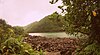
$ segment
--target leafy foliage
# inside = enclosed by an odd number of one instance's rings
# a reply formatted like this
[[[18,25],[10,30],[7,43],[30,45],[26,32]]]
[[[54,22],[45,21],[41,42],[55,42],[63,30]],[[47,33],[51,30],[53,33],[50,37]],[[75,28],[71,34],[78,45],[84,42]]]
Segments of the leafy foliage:
[[[23,38],[24,35],[25,37],[24,33],[25,35],[24,29],[21,29],[23,28],[16,26],[18,27],[13,27],[7,24],[6,24],[5,20],[0,19],[0,55],[40,55],[40,52],[37,52],[32,49],[32,48],[28,43],[24,42],[23,41],[24,36]]]
[[[80,50],[75,50],[77,51],[76,54],[77,55],[100,55],[100,45],[99,47],[98,45],[94,43],[89,45],[83,49],[82,50],[81,52],[77,52],[81,50],[79,49]]]
[[[77,35],[82,34],[83,36],[87,35],[88,38],[85,40],[83,41],[86,42],[83,46],[80,47],[84,47],[82,48],[83,50],[86,46],[86,49],[84,50],[81,51],[83,52],[79,51],[83,54],[78,54],[81,55],[99,55],[99,52],[100,50],[97,50],[96,52],[96,46],[99,46],[100,43],[100,29],[99,31],[100,27],[100,0],[62,0],[63,5],[57,7],[61,9],[63,14],[65,14],[66,23],[67,23],[69,24],[65,24],[65,29],[68,34],[73,34]],[[94,49],[90,50],[89,50],[91,46],[93,46]],[[56,3],[54,2],[55,0],[52,0],[51,3],[52,4]],[[95,44],[92,43],[96,43],[98,44],[93,45]],[[88,51],[86,50],[88,47]],[[56,2],[59,1],[57,0],[56,0]],[[81,44],[83,44],[82,42]],[[92,45],[90,44],[94,44]],[[100,48],[100,47],[97,47],[99,48]],[[94,52],[91,52],[92,51]],[[86,53],[83,53],[84,52]]]
[[[14,29],[14,33],[17,35],[24,35],[25,33],[23,27],[18,26],[14,26],[13,29]]]
[[[64,5],[59,7],[63,7],[59,9],[62,9],[66,12],[65,17],[67,21],[69,24],[70,25],[66,25],[66,31],[73,34],[77,32],[77,33],[81,33],[84,34],[89,35],[91,31],[90,32],[91,26],[91,19],[94,18],[90,15],[92,15],[92,11],[100,7],[100,3],[99,5],[100,1],[92,0],[62,0],[63,4]],[[63,9],[64,6],[65,6],[67,7]]]

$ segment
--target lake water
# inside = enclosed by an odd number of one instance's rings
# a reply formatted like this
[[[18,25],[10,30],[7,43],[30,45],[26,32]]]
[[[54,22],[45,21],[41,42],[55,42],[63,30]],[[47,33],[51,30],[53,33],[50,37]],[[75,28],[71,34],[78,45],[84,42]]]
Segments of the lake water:
[[[58,37],[62,38],[66,37],[67,38],[73,38],[74,36],[69,35],[64,32],[52,32],[48,33],[29,33],[29,35],[35,36],[39,36],[52,38]]]

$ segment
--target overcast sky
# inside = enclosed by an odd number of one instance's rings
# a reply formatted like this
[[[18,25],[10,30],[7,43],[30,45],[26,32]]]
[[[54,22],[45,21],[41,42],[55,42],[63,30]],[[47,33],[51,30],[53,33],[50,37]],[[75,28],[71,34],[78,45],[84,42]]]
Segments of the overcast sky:
[[[17,25],[22,26],[24,26],[35,21],[38,21],[42,18],[50,14],[51,14],[56,11],[60,12],[61,10],[58,8],[56,7],[62,3],[60,2],[59,2],[53,5],[49,3],[49,0],[0,0],[0,18],[2,18],[6,20],[8,24],[15,26]]]

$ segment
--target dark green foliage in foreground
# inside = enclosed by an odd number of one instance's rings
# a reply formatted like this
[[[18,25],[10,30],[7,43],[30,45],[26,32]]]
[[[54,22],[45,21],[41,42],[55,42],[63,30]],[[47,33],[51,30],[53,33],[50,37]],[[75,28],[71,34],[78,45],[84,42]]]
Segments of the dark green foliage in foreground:
[[[24,42],[23,41],[24,35],[25,37],[25,32],[22,30],[25,30],[20,27],[13,27],[7,24],[6,24],[5,20],[0,19],[0,55],[40,55],[40,52],[37,52],[32,49],[32,48],[28,43]]]
[[[77,49],[76,51],[76,55],[100,55],[100,46],[95,43],[94,43],[92,44],[91,44],[86,47],[80,51],[80,49]]]
[[[81,42],[81,48],[80,46],[81,50],[77,53],[82,53],[77,55],[100,55],[100,46],[99,48],[100,44],[100,0],[62,0],[63,5],[61,6],[59,6],[57,7],[61,9],[63,14],[65,14],[65,17],[66,23],[69,23],[65,25],[65,29],[68,34],[73,34],[78,35],[80,34],[84,36],[86,35],[87,37],[83,42],[82,44]],[[59,0],[54,0],[50,1],[51,4],[53,4],[57,2]],[[81,35],[80,37],[82,37]],[[92,47],[94,48],[91,48]]]
[[[25,31],[28,32],[55,32],[64,31],[63,26],[63,21],[65,20],[61,19],[59,19],[64,17],[60,16],[59,18],[56,17],[54,17],[59,15],[55,12],[55,13],[52,14],[45,17],[39,21],[38,22],[34,22],[24,27]],[[54,16],[51,15],[56,15]]]

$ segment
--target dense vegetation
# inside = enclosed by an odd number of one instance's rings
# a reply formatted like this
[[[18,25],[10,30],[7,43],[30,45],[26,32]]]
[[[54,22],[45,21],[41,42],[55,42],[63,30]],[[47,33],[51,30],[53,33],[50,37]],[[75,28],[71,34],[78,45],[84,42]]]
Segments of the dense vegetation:
[[[81,42],[81,46],[77,53],[77,55],[100,55],[100,0],[62,0],[63,5],[57,7],[61,9],[62,9],[62,13],[65,14],[65,19],[68,24],[65,25],[65,29],[67,33],[72,34],[79,35],[80,33],[83,37],[84,36],[86,35],[87,37],[83,42],[82,44]],[[53,4],[57,2],[59,0],[54,0],[50,1],[51,4]]]
[[[54,12],[54,13],[45,17],[39,21],[38,22],[34,22],[24,27],[25,31],[28,32],[57,32],[64,31],[63,26],[63,24],[64,20],[60,18],[63,18],[61,15],[58,19],[57,16],[60,15],[56,12]],[[55,16],[52,16],[53,15]]]
[[[40,52],[37,52],[32,49],[32,48],[28,43],[24,42],[23,43],[23,38],[26,36],[23,28],[21,27],[15,26],[17,27],[13,27],[9,25],[5,22],[5,20],[0,19],[0,55],[40,55],[44,53]]]
[[[75,55],[100,55],[100,0],[62,0],[63,5],[57,7],[61,9],[63,14],[65,15],[63,16],[59,15],[57,12],[55,12],[52,14],[48,16],[47,16],[38,22],[33,22],[35,23],[30,24],[24,28],[26,32],[48,32],[57,31],[61,31],[65,30],[67,32],[65,33],[71,34],[82,37],[83,36],[87,38],[83,38],[79,40],[81,40],[84,41],[79,44],[80,48],[76,50]],[[18,26],[13,27],[7,24],[6,23],[4,20],[0,19],[0,55],[36,55],[40,54],[40,55],[44,53],[41,53],[35,53],[35,52],[31,47],[30,45],[25,42],[23,42],[23,39],[25,35],[25,33],[22,27],[18,27]],[[53,4],[57,2],[59,0],[54,0],[50,1],[51,4]]]

